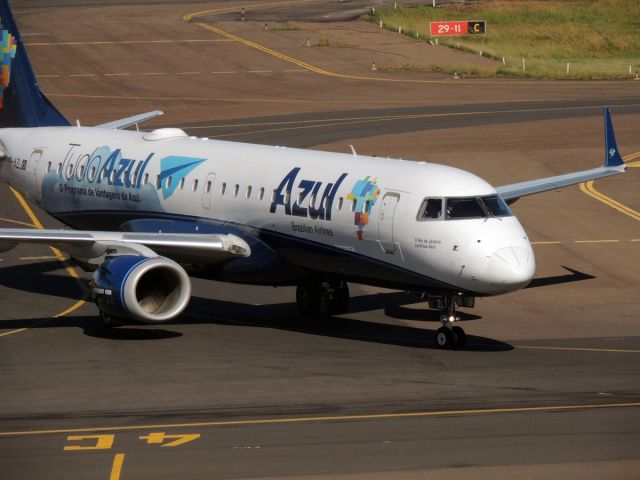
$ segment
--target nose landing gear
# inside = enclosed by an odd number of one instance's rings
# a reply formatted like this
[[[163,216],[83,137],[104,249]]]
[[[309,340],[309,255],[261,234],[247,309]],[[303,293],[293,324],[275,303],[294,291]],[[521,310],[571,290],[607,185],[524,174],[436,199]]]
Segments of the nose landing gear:
[[[452,295],[442,297],[442,304],[440,306],[442,313],[440,319],[443,326],[436,331],[435,341],[437,346],[444,349],[462,349],[466,342],[466,334],[462,328],[458,326],[453,326],[454,322],[459,321],[460,317],[455,313],[456,297]]]

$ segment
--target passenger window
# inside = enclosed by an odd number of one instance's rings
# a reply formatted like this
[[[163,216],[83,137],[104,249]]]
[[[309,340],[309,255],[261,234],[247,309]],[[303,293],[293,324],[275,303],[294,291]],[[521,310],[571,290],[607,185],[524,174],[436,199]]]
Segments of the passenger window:
[[[366,200],[363,206],[363,209],[361,213],[367,213],[369,211],[370,201]]]
[[[62,171],[62,163],[60,163],[58,164],[57,173],[60,175]]]
[[[196,192],[198,187],[198,179],[194,179],[192,189],[193,192]]]
[[[261,187],[260,189],[259,196],[259,200],[263,200],[265,191],[264,187]]]
[[[251,195],[252,189],[251,185],[250,187],[249,185],[246,190],[246,198],[249,199]]]
[[[338,204],[338,210],[341,210],[343,205],[343,197],[339,197]]]
[[[420,209],[418,213],[417,220],[420,221],[433,220],[442,219],[442,204],[443,202],[441,198],[431,198],[423,200]]]
[[[167,189],[169,189],[171,186],[172,182],[172,178],[173,177],[169,176],[166,178],[166,182],[165,184]]]
[[[234,192],[233,193],[234,197],[237,197],[238,195],[239,190],[239,186],[237,183],[234,188]]]
[[[116,175],[116,171],[114,168],[112,171],[111,169],[110,183],[113,184],[115,183]]]
[[[278,192],[274,189],[272,192],[271,199],[272,204],[275,201],[277,193]]]
[[[357,204],[357,200],[355,199],[353,199],[350,208],[351,212],[355,212]]]
[[[148,173],[145,173],[144,178],[144,182],[145,186],[147,183],[148,185],[149,175]]]
[[[46,172],[49,173],[51,169],[51,162],[48,162]]]
[[[211,181],[207,181],[206,188],[206,193],[209,194],[211,190],[212,183]]]
[[[182,178],[179,183],[179,187],[181,191],[184,188],[185,180],[186,179]]]
[[[223,182],[221,186],[220,195],[224,195],[226,191],[226,182]]]
[[[156,189],[160,189],[161,187],[161,179],[159,175],[156,178]]]
[[[91,172],[90,175],[92,179],[94,179],[96,175],[96,168],[95,166],[91,168]]]

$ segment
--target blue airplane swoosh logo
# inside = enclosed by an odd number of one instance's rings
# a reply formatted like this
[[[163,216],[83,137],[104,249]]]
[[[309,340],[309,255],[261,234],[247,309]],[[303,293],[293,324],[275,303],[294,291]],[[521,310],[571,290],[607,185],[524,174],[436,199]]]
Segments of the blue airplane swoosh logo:
[[[199,158],[180,156],[168,156],[161,159],[161,172],[160,176],[162,193],[165,200],[172,196],[176,189],[179,185],[181,180],[185,178],[189,173],[206,160],[203,158]],[[167,186],[167,178],[171,177],[171,182],[169,186]]]

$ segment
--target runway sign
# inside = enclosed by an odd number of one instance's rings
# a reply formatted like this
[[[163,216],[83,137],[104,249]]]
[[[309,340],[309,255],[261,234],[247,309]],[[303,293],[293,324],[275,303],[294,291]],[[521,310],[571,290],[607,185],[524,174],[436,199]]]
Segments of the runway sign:
[[[473,20],[474,21],[460,21],[438,22],[430,22],[430,36],[455,36],[466,35],[485,34],[486,30],[486,22]]]

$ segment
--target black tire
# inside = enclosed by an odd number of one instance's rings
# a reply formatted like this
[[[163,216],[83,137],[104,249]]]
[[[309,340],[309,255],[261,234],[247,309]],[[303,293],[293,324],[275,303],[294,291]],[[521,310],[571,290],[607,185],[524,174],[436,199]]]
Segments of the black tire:
[[[346,281],[335,281],[330,283],[330,292],[325,300],[325,302],[329,310],[332,315],[337,315],[345,313],[348,309],[350,296],[348,285]]]
[[[296,301],[299,312],[301,316],[309,317],[313,317],[317,316],[321,302],[321,287],[319,282],[306,282],[306,283],[299,285],[296,290]]]
[[[457,338],[455,333],[451,329],[444,327],[440,327],[436,332],[435,342],[437,347],[444,349],[452,349],[457,342]]]
[[[124,325],[124,320],[117,317],[113,317],[101,310],[99,310],[100,317],[102,324],[103,328],[111,328],[118,327]]]
[[[452,330],[456,338],[456,340],[454,346],[455,349],[460,349],[464,348],[466,341],[466,334],[462,327],[457,326],[453,326]]]

